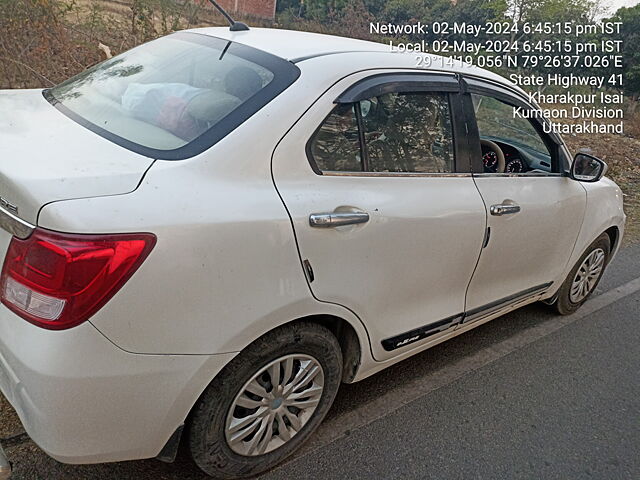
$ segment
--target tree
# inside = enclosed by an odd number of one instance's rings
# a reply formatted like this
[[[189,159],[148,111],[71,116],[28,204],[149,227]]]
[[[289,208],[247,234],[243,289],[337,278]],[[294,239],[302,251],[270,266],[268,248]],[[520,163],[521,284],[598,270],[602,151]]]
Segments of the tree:
[[[304,0],[303,4],[304,8],[304,16],[307,18],[322,22],[322,21],[326,21],[329,16],[344,9],[350,2],[350,0]]]
[[[580,69],[566,64],[567,55],[571,55],[573,52],[559,49],[555,51],[534,51],[530,54],[522,50],[522,42],[528,42],[532,45],[539,41],[565,40],[569,38],[557,32],[551,33],[536,31],[525,32],[523,27],[525,24],[534,25],[547,23],[552,25],[567,22],[573,22],[579,24],[595,24],[595,17],[601,6],[601,0],[509,0],[509,6],[507,14],[517,29],[513,29],[510,38],[511,42],[517,41],[520,49],[517,53],[519,55],[518,70],[522,72],[526,57],[537,60],[537,64],[527,67],[526,72],[541,75],[556,73],[562,75],[572,74],[585,75],[591,73],[585,68]],[[540,60],[541,55],[556,57],[550,62]],[[590,38],[582,37],[578,39],[572,37],[572,40],[582,42],[594,40]],[[537,87],[539,92],[544,91],[549,85],[545,84]],[[601,75],[604,71],[600,71],[593,74]],[[552,62],[559,61],[558,66]],[[555,67],[549,67],[550,63]]]
[[[597,12],[601,9],[601,4],[600,0],[535,0],[530,3],[531,8],[526,12],[524,20],[530,22],[543,22],[547,21],[556,22],[574,21],[577,23],[593,23]]]
[[[276,4],[277,12],[279,13],[290,10],[296,12],[300,12],[303,3],[302,0],[277,0]]]
[[[620,38],[623,42],[623,62],[624,88],[625,94],[631,96],[637,100],[640,95],[640,4],[634,7],[628,8],[623,7],[616,12],[613,16],[606,21],[622,22],[621,33]]]
[[[426,2],[419,0],[391,0],[386,3],[383,12],[382,10],[381,20],[385,22],[390,22],[396,24],[404,24],[415,23],[420,20],[424,22],[431,19],[430,14],[430,6],[426,4]]]
[[[451,21],[464,22],[478,24],[484,24],[492,21],[505,19],[508,7],[507,0],[458,0],[455,6],[452,10],[454,17]]]

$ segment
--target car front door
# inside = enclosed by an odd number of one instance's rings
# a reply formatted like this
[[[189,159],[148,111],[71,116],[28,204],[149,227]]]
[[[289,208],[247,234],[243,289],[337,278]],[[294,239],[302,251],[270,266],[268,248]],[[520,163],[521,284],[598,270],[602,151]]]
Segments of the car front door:
[[[484,205],[470,173],[467,141],[460,132],[456,112],[461,110],[458,80],[454,76],[407,73],[390,74],[361,73],[341,81],[320,98],[288,133],[274,152],[272,169],[276,186],[290,214],[299,248],[301,263],[306,272],[311,290],[318,300],[343,305],[357,314],[368,330],[375,359],[383,360],[433,341],[460,321],[464,312],[465,293],[478,259],[485,231]]]
[[[556,288],[573,250],[585,214],[586,191],[579,183],[569,178],[565,171],[567,166],[566,151],[558,138],[545,133],[537,110],[516,96],[500,88],[469,80],[467,88],[470,93],[464,100],[470,123],[470,140],[474,154],[474,179],[486,205],[487,235],[480,259],[467,293],[465,323],[477,320],[499,309],[538,297]]]

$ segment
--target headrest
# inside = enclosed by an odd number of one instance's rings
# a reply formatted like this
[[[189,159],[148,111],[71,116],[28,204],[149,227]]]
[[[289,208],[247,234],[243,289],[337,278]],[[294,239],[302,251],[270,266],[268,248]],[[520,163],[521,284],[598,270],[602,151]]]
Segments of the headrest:
[[[245,66],[237,66],[232,69],[226,74],[225,81],[225,91],[230,94],[244,101],[262,89],[262,80],[259,74],[254,70]]]
[[[222,92],[209,90],[204,92],[200,93],[190,100],[187,106],[187,111],[194,119],[214,124],[218,122],[241,104],[241,100],[234,96]]]

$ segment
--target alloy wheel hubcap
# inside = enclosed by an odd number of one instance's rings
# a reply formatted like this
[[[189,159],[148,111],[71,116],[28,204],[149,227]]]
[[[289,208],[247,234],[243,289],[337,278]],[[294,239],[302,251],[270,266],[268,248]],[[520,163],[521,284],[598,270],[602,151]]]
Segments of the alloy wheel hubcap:
[[[605,257],[605,253],[603,249],[599,248],[591,252],[584,260],[579,268],[573,281],[571,287],[569,298],[572,303],[578,303],[585,299],[594,289],[603,270]]]
[[[229,447],[236,453],[247,456],[255,456],[265,454],[285,444],[301,430],[310,419],[318,406],[324,389],[324,372],[319,362],[311,356],[300,354],[282,356],[258,371],[242,388],[230,407],[227,417],[225,435]]]

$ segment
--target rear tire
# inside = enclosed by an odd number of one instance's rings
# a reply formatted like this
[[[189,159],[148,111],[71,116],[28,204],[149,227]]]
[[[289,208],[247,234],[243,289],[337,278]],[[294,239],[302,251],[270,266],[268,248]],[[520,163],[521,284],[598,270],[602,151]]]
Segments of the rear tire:
[[[596,239],[586,250],[577,262],[565,280],[558,293],[558,297],[555,303],[555,309],[562,315],[568,315],[573,313],[579,309],[582,304],[586,301],[598,285],[609,259],[611,244],[609,236],[605,233]]]
[[[341,349],[335,336],[325,327],[312,323],[297,323],[281,327],[258,339],[237,356],[206,389],[194,408],[189,423],[188,442],[192,457],[199,468],[212,477],[224,479],[252,477],[275,466],[299,448],[323,420],[333,402],[341,381],[342,367]]]

